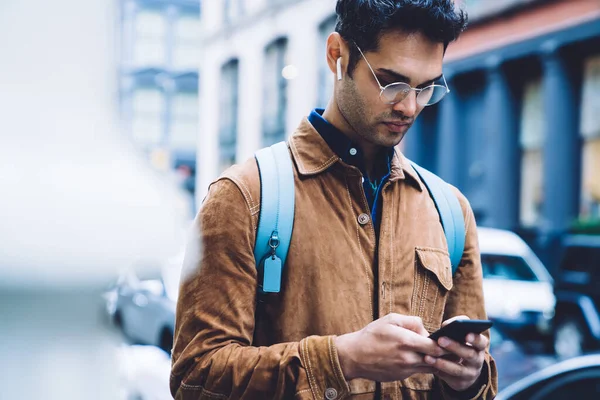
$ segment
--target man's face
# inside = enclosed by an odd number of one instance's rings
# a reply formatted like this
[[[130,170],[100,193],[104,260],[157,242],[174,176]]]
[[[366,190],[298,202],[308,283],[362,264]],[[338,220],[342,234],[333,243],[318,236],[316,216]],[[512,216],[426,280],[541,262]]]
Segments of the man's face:
[[[353,130],[357,140],[378,146],[392,147],[398,144],[423,108],[417,102],[414,90],[402,101],[393,105],[384,103],[379,97],[380,89],[372,73],[364,59],[361,56],[352,73],[352,78],[346,75],[336,86],[336,98],[340,111]],[[364,53],[382,86],[397,82],[404,82],[414,87],[423,88],[442,75],[443,43],[432,42],[421,33],[407,34],[401,31],[391,31],[381,36],[378,51]],[[349,41],[348,46],[356,46]]]

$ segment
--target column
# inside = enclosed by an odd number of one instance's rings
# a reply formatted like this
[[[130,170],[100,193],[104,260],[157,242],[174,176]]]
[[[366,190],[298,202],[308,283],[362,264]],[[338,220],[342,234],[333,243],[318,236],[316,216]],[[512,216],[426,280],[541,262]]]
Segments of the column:
[[[262,96],[263,90],[263,75],[262,71],[264,60],[263,45],[251,45],[241,50],[239,61],[239,86],[238,109],[239,118],[238,123],[238,131],[236,157],[238,162],[242,162],[253,156],[254,152],[261,147],[262,139],[262,108],[263,100]]]
[[[127,67],[129,67],[133,65],[135,61],[135,55],[134,53],[136,36],[135,23],[138,5],[133,1],[127,1],[123,6],[123,10],[124,14],[122,27],[123,31],[123,46],[121,50],[122,63]]]
[[[169,5],[166,12],[166,16],[167,24],[165,41],[166,43],[166,61],[167,69],[170,70],[174,69],[174,56],[176,45],[177,45],[176,40],[177,39],[175,34],[176,30],[177,22],[179,15],[178,8],[173,5]]]
[[[518,133],[518,124],[515,107],[507,77],[498,58],[488,60],[487,83],[485,102],[485,131],[480,133],[486,136],[486,168],[485,191],[487,195],[486,214],[486,225],[498,228],[513,230],[518,227],[520,167]]]
[[[544,109],[546,120],[546,134],[544,148],[544,189],[543,220],[540,231],[539,243],[544,250],[543,258],[552,273],[557,269],[556,261],[559,239],[577,215],[578,205],[577,201],[579,189],[578,180],[578,174],[580,163],[579,156],[577,111],[579,102],[576,96],[574,86],[565,64],[566,60],[561,57],[556,45],[548,43],[543,46],[542,60],[544,73],[543,86]]]
[[[438,134],[437,153],[438,155],[437,170],[433,171],[446,181],[456,186],[459,182],[460,172],[460,160],[463,154],[459,150],[463,144],[459,142],[459,137],[458,100],[456,91],[447,94],[439,104],[440,109],[438,123]],[[452,85],[453,81],[450,75],[446,75],[448,86],[452,89]],[[425,162],[425,164],[435,164],[430,162]]]
[[[297,68],[297,75],[295,78],[288,80],[287,91],[286,132],[286,137],[296,130],[299,124],[311,111],[315,106],[317,96],[318,74],[317,45],[319,45],[318,26],[318,22],[312,19],[302,24],[294,24],[289,31],[287,52],[288,50],[287,60],[289,64]],[[325,57],[325,49],[318,56]]]
[[[199,109],[200,115],[207,116],[199,120],[199,131],[197,152],[196,199],[198,208],[208,191],[208,185],[218,176],[219,158],[219,149],[218,145],[219,129],[218,118],[214,117],[219,115],[219,102],[214,100],[219,98],[220,65],[219,60],[215,56],[216,51],[214,47],[206,50],[206,56],[200,69],[199,80]]]
[[[577,113],[579,101],[572,81],[565,64],[566,60],[561,58],[555,46],[550,43],[546,45],[543,60],[544,75],[543,88],[544,108],[546,119],[546,135],[544,149],[544,199],[543,212],[544,218],[543,229],[547,232],[563,232],[577,215],[578,205],[577,201],[579,188],[578,181],[579,161],[579,142]]]

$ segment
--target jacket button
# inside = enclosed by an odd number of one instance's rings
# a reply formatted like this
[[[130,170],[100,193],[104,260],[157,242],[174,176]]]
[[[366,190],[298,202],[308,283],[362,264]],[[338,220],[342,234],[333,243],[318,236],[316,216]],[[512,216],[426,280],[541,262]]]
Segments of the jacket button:
[[[370,219],[369,215],[365,213],[358,215],[358,220],[359,224],[364,225],[366,225],[368,222],[369,224]]]
[[[338,394],[336,389],[334,388],[327,388],[325,392],[325,396],[327,400],[332,400],[336,399]]]

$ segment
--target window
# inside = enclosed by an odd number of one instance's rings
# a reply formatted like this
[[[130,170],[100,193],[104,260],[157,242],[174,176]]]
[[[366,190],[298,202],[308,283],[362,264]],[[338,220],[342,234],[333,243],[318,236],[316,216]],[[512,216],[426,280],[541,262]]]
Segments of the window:
[[[143,146],[150,147],[160,143],[163,135],[164,119],[163,120],[164,108],[164,96],[160,89],[147,87],[149,88],[139,88],[134,91],[132,95],[132,107],[133,111],[132,122],[132,131],[134,140]]]
[[[600,55],[586,60],[584,72],[584,81],[582,94],[581,121],[581,132],[583,140],[582,159],[582,188],[580,208],[580,216],[584,218],[600,218],[600,174],[597,172],[600,171]]]
[[[264,95],[263,114],[263,145],[267,146],[285,139],[285,130],[287,103],[287,80],[282,76],[282,71],[286,64],[286,60],[287,40],[283,38],[274,42],[267,47],[265,53],[264,78],[264,87],[263,91]]]
[[[134,62],[138,65],[163,65],[166,61],[166,38],[167,24],[165,15],[159,10],[146,9],[138,12],[135,18],[135,33]]]
[[[187,13],[182,15],[174,22],[174,36],[173,65],[177,68],[181,68],[198,69],[200,64],[200,53],[199,49],[200,33],[200,17],[199,13]]]
[[[541,79],[536,79],[525,86],[520,133],[521,161],[520,215],[521,225],[525,227],[534,227],[539,226],[542,213],[544,184],[543,179],[543,149],[545,132],[541,83]]]
[[[497,279],[535,282],[540,281],[523,258],[517,256],[497,255],[482,254],[481,258],[483,274],[483,279]]]
[[[224,0],[224,20],[226,24],[231,24],[235,22],[242,17],[245,13],[245,7],[244,0]]]
[[[224,170],[235,162],[236,151],[237,133],[238,105],[238,86],[239,64],[238,60],[231,60],[222,67],[221,72],[220,99],[220,116],[219,121],[220,125],[219,134],[219,153],[220,171]]]
[[[175,149],[188,150],[195,150],[197,142],[198,132],[198,116],[199,112],[198,97],[197,91],[180,91],[173,94],[172,105],[172,117],[170,141],[171,147]]]
[[[329,99],[333,93],[334,81],[334,77],[328,65],[326,55],[326,43],[328,36],[335,30],[336,17],[332,16],[322,23],[319,28],[319,36],[320,46],[318,46],[319,74],[318,83],[319,81],[318,92],[317,107],[321,108],[325,108]]]

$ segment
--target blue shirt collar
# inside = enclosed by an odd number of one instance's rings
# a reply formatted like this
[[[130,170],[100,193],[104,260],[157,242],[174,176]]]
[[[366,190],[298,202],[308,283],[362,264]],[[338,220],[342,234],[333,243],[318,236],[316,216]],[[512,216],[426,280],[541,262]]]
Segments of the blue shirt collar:
[[[363,154],[359,146],[351,140],[342,132],[322,116],[324,109],[315,108],[309,115],[308,119],[334,153],[339,156],[344,163],[357,167],[366,177],[366,171]],[[387,170],[380,176],[374,177],[378,179],[388,174],[391,168],[391,163],[394,153],[394,148],[389,148],[387,155]]]

